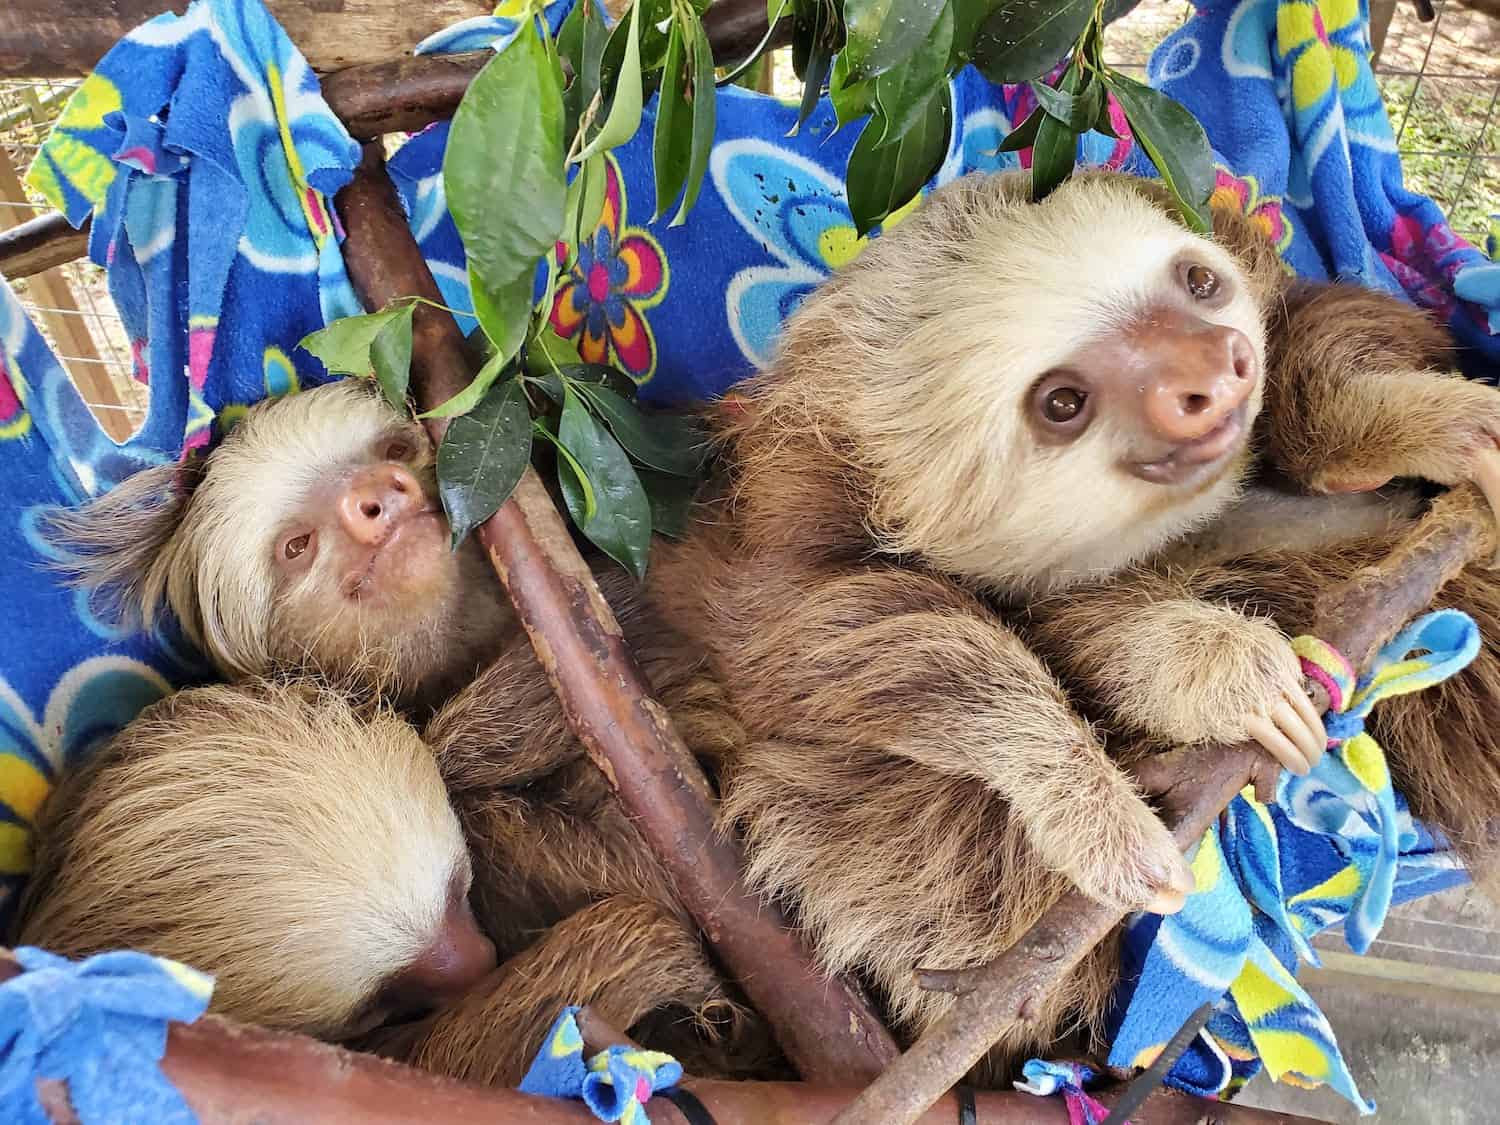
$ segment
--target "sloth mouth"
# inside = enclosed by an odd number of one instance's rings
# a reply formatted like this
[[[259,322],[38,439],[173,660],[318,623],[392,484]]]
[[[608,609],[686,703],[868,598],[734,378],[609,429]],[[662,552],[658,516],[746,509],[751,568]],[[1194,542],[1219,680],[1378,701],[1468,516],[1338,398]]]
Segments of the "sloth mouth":
[[[379,544],[369,549],[363,564],[351,570],[341,584],[345,596],[355,601],[365,601],[382,592],[388,585],[398,589],[418,581],[433,568],[425,563],[427,539],[445,539],[446,523],[438,507],[430,505],[404,516],[392,525],[389,531]]]
[[[1216,474],[1243,446],[1247,431],[1248,401],[1239,406],[1212,430],[1198,438],[1180,444],[1167,456],[1149,461],[1135,461],[1126,466],[1132,474],[1151,483],[1185,486],[1199,485]]]

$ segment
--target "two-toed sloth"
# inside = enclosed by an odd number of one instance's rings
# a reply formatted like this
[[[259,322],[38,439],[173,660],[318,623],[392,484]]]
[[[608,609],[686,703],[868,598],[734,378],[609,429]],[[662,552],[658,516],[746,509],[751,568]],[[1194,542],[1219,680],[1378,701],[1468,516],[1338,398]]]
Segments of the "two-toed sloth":
[[[1416,309],[1358,287],[1294,285],[1256,227],[1236,211],[1216,211],[1213,239],[1188,232],[1158,185],[1113,174],[1083,174],[1034,204],[1024,176],[969,177],[939,191],[808,298],[786,324],[775,361],[714,413],[724,468],[686,542],[657,544],[645,590],[607,590],[658,691],[696,751],[719,759],[725,818],[745,834],[753,883],[788,902],[830,970],[857,972],[874,986],[899,1034],[914,1037],[951,1002],[916,986],[912,969],[972,966],[1005,950],[1070,883],[1118,908],[1175,909],[1192,880],[1169,835],[1068,693],[1132,741],[1256,740],[1291,769],[1307,770],[1326,742],[1283,630],[1304,628],[1308,588],[1346,574],[1358,552],[1290,562],[1304,544],[1286,537],[1270,563],[1245,565],[1237,592],[1206,575],[1163,594],[1137,577],[1202,533],[1233,541],[1238,498],[1253,473],[1274,472],[1313,494],[1368,489],[1394,477],[1457,484],[1494,460],[1500,393],[1435,371],[1442,336]],[[314,640],[342,614],[333,577],[276,578],[277,556],[308,496],[359,469],[363,453],[330,463],[328,442],[281,460],[249,427],[349,395],[342,450],[369,449],[378,404],[353,388],[260,407],[214,457],[184,516],[132,558],[154,580],[136,592],[192,618],[245,617]],[[482,727],[498,740],[476,768],[507,760],[519,785],[506,800],[476,801],[465,816],[471,840],[520,830],[557,793],[552,846],[496,885],[496,904],[578,894],[582,884],[659,884],[660,874],[641,852],[574,827],[595,794],[602,821],[621,815],[570,735],[531,651],[516,644],[491,668]],[[1492,746],[1477,718],[1493,705],[1500,676],[1489,652],[1453,686],[1401,702],[1387,747],[1419,815],[1460,832],[1497,814]],[[1115,976],[1114,950],[1104,945],[995,1052],[989,1072],[1074,1025],[1096,1028]],[[215,528],[254,502],[249,481],[269,481],[267,509],[207,566],[199,563]],[[1385,531],[1406,516],[1357,500],[1327,522],[1333,539]],[[1460,605],[1493,620],[1488,580],[1476,572],[1454,587]],[[1446,738],[1466,736],[1479,785],[1442,766]],[[130,568],[104,563],[91,578],[117,579]],[[107,532],[94,534],[95,551],[118,555]],[[501,911],[476,894],[481,919]],[[1306,582],[1276,603],[1280,583]],[[1275,608],[1276,622],[1240,611]]]
[[[713,1060],[727,1058],[717,1033],[744,1023],[689,921],[663,897],[628,893],[573,896],[564,913],[532,909],[505,920],[502,964],[468,904],[474,869],[438,766],[453,744],[430,749],[407,722],[381,708],[354,708],[336,692],[308,685],[251,682],[184,690],[150,707],[47,797],[38,820],[35,871],[19,905],[17,941],[75,957],[128,947],[183,961],[215,976],[213,1011],[244,1021],[362,1045],[455,1077],[514,1085],[563,1005],[589,1003],[612,1026],[628,1028],[651,1016],[665,1045]],[[500,840],[526,853],[567,846],[540,819]]]

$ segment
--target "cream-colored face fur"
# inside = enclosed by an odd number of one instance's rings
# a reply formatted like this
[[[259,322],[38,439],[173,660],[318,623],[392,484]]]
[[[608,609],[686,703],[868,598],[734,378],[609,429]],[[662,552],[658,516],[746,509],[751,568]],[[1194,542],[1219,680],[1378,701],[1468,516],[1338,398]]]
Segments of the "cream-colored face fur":
[[[255,406],[210,457],[202,481],[179,510],[178,521],[135,580],[148,621],[164,600],[223,673],[234,679],[286,667],[306,667],[338,680],[373,685],[406,700],[461,682],[495,649],[506,613],[503,593],[472,541],[453,553],[437,494],[430,444],[418,425],[391,410],[366,381],[349,379]],[[422,514],[403,520],[400,533],[376,545],[350,536],[339,513],[360,473],[398,471],[412,484],[411,507]]]
[[[452,889],[468,890],[469,855],[431,752],[408,723],[386,712],[365,722],[334,692],[253,682],[241,687],[216,686],[182,691],[149,708],[100,752],[98,771],[59,808],[49,801],[40,827],[39,884],[22,906],[21,940],[74,956],[128,946],[183,961],[216,976],[214,1009],[240,1019],[335,1038],[353,1031],[376,987],[414,958],[439,931]]]
[[[1027,176],[968,177],[934,194],[912,217],[870,244],[854,262],[807,301],[785,331],[782,360],[808,379],[803,393],[828,399],[872,493],[871,530],[884,549],[925,559],[942,570],[999,590],[1057,586],[1128,564],[1221,509],[1236,493],[1245,458],[1241,446],[1210,479],[1179,487],[1142,480],[1121,466],[1135,438],[1121,411],[1104,409],[1075,441],[1039,441],[1027,417],[1039,378],[1074,361],[1089,346],[1133,327],[1151,310],[1172,307],[1245,334],[1258,376],[1264,365],[1264,334],[1259,307],[1231,256],[1207,238],[1196,237],[1143,195],[1116,181],[1083,176],[1068,182],[1039,205],[1027,200]],[[1219,277],[1223,291],[1211,307],[1195,307],[1180,282],[1184,259],[1205,265]],[[1245,431],[1260,408],[1260,377],[1244,408]]]

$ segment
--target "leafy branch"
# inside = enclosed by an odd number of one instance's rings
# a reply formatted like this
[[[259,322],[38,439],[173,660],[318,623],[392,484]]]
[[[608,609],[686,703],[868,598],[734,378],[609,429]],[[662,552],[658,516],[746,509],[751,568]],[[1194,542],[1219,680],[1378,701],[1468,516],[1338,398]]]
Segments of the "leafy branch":
[[[653,221],[686,222],[700,195],[716,130],[716,89],[753,67],[789,20],[794,68],[803,83],[799,128],[827,92],[840,126],[865,119],[846,166],[847,196],[861,235],[910,203],[943,162],[954,129],[949,77],[971,62],[995,82],[1030,82],[1039,105],[1002,143],[1002,150],[1031,149],[1033,194],[1041,199],[1073,171],[1078,136],[1095,129],[1112,135],[1111,98],[1175,195],[1186,223],[1205,230],[1214,170],[1204,132],[1183,106],[1103,64],[1103,29],[1137,0],[767,0],[768,32],[734,73],[718,75],[702,16],[709,0],[638,0],[611,26],[598,0],[578,0],[553,37],[541,16],[544,0],[531,0],[518,32],[475,77],[453,118],[444,165],[446,199],[465,246],[480,368],[472,383],[430,413],[452,419],[437,456],[440,494],[457,544],[506,500],[530,462],[552,471],[573,521],[587,538],[639,576],[644,574],[651,533],[679,531],[701,467],[701,434],[686,420],[642,411],[630,377],[613,368],[587,364],[548,324],[560,280],[594,239],[605,204],[608,152],[638,134],[651,97],[658,94],[652,143],[655,192]],[[406,411],[416,297],[368,315],[338,321],[302,341],[330,370],[375,378],[388,402]],[[1066,59],[1055,85],[1043,78]]]

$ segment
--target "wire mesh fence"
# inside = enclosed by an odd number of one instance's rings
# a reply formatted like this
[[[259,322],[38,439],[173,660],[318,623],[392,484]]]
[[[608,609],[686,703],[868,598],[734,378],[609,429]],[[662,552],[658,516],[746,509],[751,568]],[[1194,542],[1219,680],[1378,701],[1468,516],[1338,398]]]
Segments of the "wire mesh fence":
[[[123,326],[108,293],[104,272],[89,262],[79,260],[12,283],[23,306],[61,359],[101,426],[116,440],[123,440],[144,420],[146,387],[134,378],[130,350]],[[51,80],[16,79],[0,82],[0,230],[16,226],[50,210],[45,201],[24,187],[25,172],[77,83]]]
[[[1482,246],[1492,215],[1500,211],[1500,0],[1434,0],[1432,20],[1423,23],[1412,0],[1371,0],[1373,34],[1379,47],[1375,70],[1396,135],[1408,186],[1431,197],[1444,209],[1456,233]],[[146,390],[134,377],[129,345],[108,293],[102,270],[78,261],[14,283],[23,305],[61,356],[101,425],[118,440],[127,436],[144,418]],[[47,203],[24,188],[23,175],[77,82],[41,79],[0,79],[0,231],[46,212]],[[1144,70],[1152,48],[1193,14],[1191,0],[1145,0],[1111,28],[1105,44],[1109,62],[1124,69]],[[771,89],[780,95],[797,91],[788,51],[781,51],[773,62]]]

